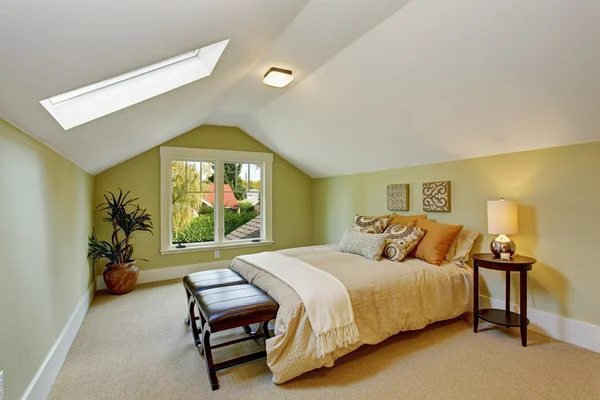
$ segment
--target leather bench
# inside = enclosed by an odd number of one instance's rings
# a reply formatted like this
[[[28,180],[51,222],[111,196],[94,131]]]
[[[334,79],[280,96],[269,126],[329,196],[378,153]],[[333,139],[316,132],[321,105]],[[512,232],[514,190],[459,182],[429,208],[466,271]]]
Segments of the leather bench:
[[[190,320],[197,320],[201,318],[195,315],[194,295],[198,292],[203,290],[227,286],[243,284],[247,284],[247,281],[237,273],[229,269],[217,269],[213,270],[202,271],[189,274],[183,278],[183,284],[187,298],[188,309],[185,323],[190,325]],[[194,337],[197,345],[200,345],[196,338],[199,338],[197,325],[195,323],[191,325],[194,332]],[[245,325],[244,329],[248,334],[252,334],[251,328]],[[200,325],[202,328],[203,320]]]
[[[275,318],[278,310],[278,304],[270,297],[255,286],[248,284],[233,285],[199,291],[195,295],[195,304],[202,316],[202,342],[199,337],[196,338],[197,348],[200,354],[204,353],[212,391],[219,388],[216,371],[236,365],[261,358],[266,356],[265,350],[236,358],[216,364],[213,362],[212,349],[253,339],[264,338],[264,340],[269,338],[268,322]],[[249,336],[210,346],[210,334],[238,327],[246,326],[256,323],[260,324],[260,329]]]

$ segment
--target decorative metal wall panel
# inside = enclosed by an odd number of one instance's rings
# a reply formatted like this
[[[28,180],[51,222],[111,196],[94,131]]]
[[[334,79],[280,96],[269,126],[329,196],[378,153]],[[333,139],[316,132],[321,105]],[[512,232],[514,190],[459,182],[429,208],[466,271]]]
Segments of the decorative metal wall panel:
[[[393,184],[387,186],[387,209],[394,211],[409,211],[409,184]]]
[[[438,182],[433,182],[423,183],[423,211],[430,212],[451,212],[451,181],[440,181]]]

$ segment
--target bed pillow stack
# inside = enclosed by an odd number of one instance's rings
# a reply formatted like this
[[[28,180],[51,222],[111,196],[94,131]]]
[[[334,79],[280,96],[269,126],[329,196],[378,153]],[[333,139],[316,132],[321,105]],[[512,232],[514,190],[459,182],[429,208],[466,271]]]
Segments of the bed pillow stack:
[[[357,232],[370,235],[374,234],[379,235],[383,234],[385,237],[385,245],[383,249],[383,256],[388,258],[393,261],[402,261],[424,236],[426,231],[415,227],[418,219],[422,219],[428,217],[425,215],[406,216],[395,214],[390,215],[374,216],[355,216],[354,223],[350,229]],[[357,236],[352,239],[356,241],[367,239],[366,237]],[[355,251],[354,254],[359,254]]]
[[[435,265],[441,265],[444,261],[462,263],[468,261],[470,252],[479,233],[463,229],[463,225],[454,225],[444,224],[429,220],[425,214],[405,216],[394,213],[390,215],[376,216],[355,216],[355,221],[350,230],[363,234],[385,236],[385,244],[383,250],[383,256],[393,261],[402,261],[408,256],[414,257]],[[356,236],[352,238],[354,246],[360,247],[360,242],[371,238],[364,236]],[[374,259],[371,254],[376,248],[369,247],[374,243],[367,243],[364,251],[368,254],[367,258]],[[352,253],[359,254],[361,250],[355,249]]]

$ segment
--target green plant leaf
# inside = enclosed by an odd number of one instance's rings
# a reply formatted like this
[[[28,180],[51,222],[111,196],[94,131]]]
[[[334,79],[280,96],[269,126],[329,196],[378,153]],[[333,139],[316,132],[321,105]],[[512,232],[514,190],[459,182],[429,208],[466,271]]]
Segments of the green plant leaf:
[[[153,225],[151,217],[147,212],[147,209],[141,209],[139,205],[133,204],[138,198],[129,198],[130,191],[124,193],[119,187],[119,192],[118,196],[111,192],[103,194],[105,202],[100,204],[95,208],[99,211],[105,211],[107,215],[102,221],[113,223],[113,233],[111,237],[111,242],[100,240],[93,229],[92,234],[88,239],[88,257],[94,265],[100,260],[105,258],[110,263],[119,264],[134,261],[133,256],[134,246],[129,242],[134,232],[140,231],[153,233]],[[124,235],[118,234],[119,229]]]

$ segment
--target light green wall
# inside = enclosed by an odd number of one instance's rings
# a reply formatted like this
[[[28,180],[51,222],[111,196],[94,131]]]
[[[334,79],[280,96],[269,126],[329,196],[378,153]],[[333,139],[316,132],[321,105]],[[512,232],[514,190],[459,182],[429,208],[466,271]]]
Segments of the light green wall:
[[[180,254],[160,255],[160,169],[159,146],[97,175],[95,179],[94,201],[96,205],[102,202],[102,193],[116,190],[120,187],[125,191],[130,190],[132,195],[139,198],[140,205],[148,209],[156,228],[154,236],[143,232],[136,236],[134,244],[136,245],[134,256],[138,258],[145,258],[149,262],[139,261],[138,266],[142,269],[152,269],[193,264],[214,261],[214,251],[191,252]],[[312,222],[312,179],[280,157],[275,154],[273,164],[273,223],[274,245],[248,248],[221,250],[220,259],[233,259],[236,255],[307,245],[311,244]],[[238,128],[203,125],[163,144],[166,146],[264,152],[271,151]],[[97,212],[93,223],[100,235],[107,238],[110,233],[110,227],[99,219],[103,216]]]
[[[72,163],[4,121],[0,120],[0,370],[4,370],[5,400],[16,400],[21,398],[92,282],[90,268],[87,259],[87,236],[91,231],[93,177]]]
[[[517,252],[537,258],[538,262],[529,276],[529,303],[535,308],[562,316],[600,325],[600,263],[598,255],[598,240],[600,185],[600,142],[420,166],[315,180],[313,189],[314,207],[313,239],[316,244],[339,241],[344,229],[351,225],[354,214],[382,214],[386,212],[386,185],[397,183],[410,183],[411,213],[422,213],[421,186],[422,182],[452,180],[452,213],[429,213],[429,218],[448,223],[461,224],[486,235],[476,243],[476,251],[489,252],[488,244],[494,236],[487,234],[486,201],[503,197],[518,201],[519,234],[511,236],[517,244]],[[486,270],[482,273],[485,280],[483,291],[498,299],[504,299],[504,274]],[[516,278],[512,284],[519,284]]]

